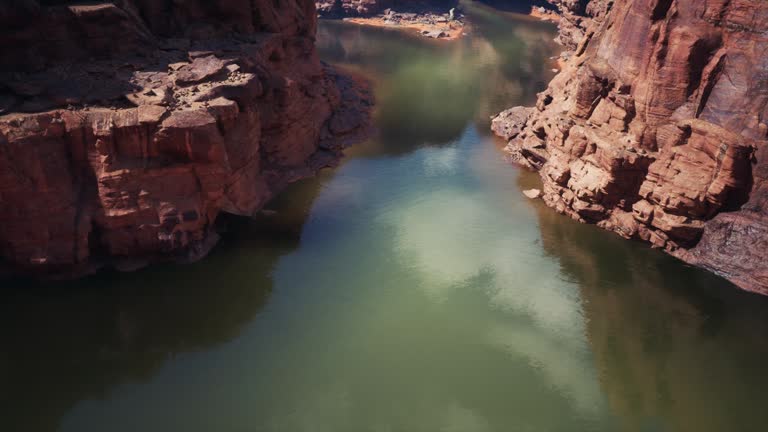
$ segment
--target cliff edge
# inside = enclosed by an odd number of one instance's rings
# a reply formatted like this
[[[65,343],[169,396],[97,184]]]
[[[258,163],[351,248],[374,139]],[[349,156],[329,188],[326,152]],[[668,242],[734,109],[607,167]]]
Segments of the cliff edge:
[[[511,159],[539,171],[543,182],[543,199],[549,206],[582,222],[595,223],[626,238],[642,239],[688,262],[720,274],[745,289],[768,295],[768,261],[763,256],[768,250],[768,56],[768,2],[747,0],[550,0],[563,10],[560,40],[566,48],[564,68],[539,96],[536,108],[511,108],[494,119],[493,130],[507,140]]]
[[[11,0],[0,5],[0,158],[0,262],[12,272],[38,275],[79,276],[107,263],[126,268],[169,258],[188,260],[203,256],[217,240],[214,224],[220,212],[251,216],[288,183],[314,174],[317,170],[336,163],[344,146],[363,137],[368,126],[372,97],[365,86],[321,63],[314,49],[317,10],[311,0],[219,0],[116,0],[88,3],[64,0]]]

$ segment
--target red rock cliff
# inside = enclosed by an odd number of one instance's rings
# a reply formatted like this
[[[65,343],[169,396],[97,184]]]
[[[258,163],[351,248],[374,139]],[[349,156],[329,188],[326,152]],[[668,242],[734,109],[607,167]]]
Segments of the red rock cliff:
[[[336,162],[344,145],[360,137],[366,130],[371,99],[366,89],[321,63],[315,52],[316,9],[311,0],[247,0],[118,0],[99,2],[13,0],[0,6],[0,165],[0,260],[15,271],[79,275],[107,262],[200,257],[215,241],[214,223],[220,212],[251,216],[289,182],[305,177]]]
[[[494,119],[494,131],[510,141],[508,149],[514,160],[541,171],[546,204],[580,221],[596,223],[625,237],[645,240],[684,260],[719,273],[745,289],[768,294],[768,203],[768,39],[768,2],[747,0],[597,0],[586,2],[552,0],[567,10],[563,45],[574,48],[566,65],[540,96],[536,108],[512,108]]]

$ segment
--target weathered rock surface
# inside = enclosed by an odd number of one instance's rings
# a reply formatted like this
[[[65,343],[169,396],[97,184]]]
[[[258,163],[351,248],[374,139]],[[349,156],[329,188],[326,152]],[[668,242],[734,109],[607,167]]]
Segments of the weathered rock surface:
[[[597,19],[602,19],[608,12],[612,6],[614,0],[546,0],[559,10],[560,14],[560,19],[558,22],[559,31],[558,42],[569,50],[575,50],[578,44],[584,37],[590,25]]]
[[[580,221],[596,223],[627,238],[642,239],[682,259],[721,274],[747,290],[768,294],[768,263],[763,256],[768,249],[768,59],[763,52],[768,44],[768,3],[745,0],[628,0],[554,1],[564,12],[561,40],[571,59],[540,96],[536,107],[508,110],[494,120],[494,131],[508,140],[512,159],[540,171],[543,182],[543,198],[549,206]]]
[[[0,188],[0,259],[15,271],[37,274],[81,275],[106,262],[128,265],[167,258],[192,259],[203,256],[216,240],[214,224],[220,212],[251,216],[285,185],[337,162],[344,146],[361,137],[367,128],[371,99],[368,89],[320,62],[313,47],[317,15],[310,0],[258,1],[242,0],[220,1],[189,0],[181,1],[122,0],[84,4],[73,1],[47,2],[16,0],[0,7]]]

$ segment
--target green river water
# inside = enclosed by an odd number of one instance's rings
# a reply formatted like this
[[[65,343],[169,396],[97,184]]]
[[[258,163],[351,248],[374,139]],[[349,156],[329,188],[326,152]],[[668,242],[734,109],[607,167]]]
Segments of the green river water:
[[[253,221],[233,221],[219,246],[203,261],[190,265],[160,265],[131,274],[103,273],[81,281],[5,290],[0,300],[0,428],[3,432],[210,432],[293,432],[764,431],[768,425],[765,393],[768,389],[768,301],[737,290],[722,279],[594,227],[579,224],[523,197],[521,190],[537,185],[537,176],[505,163],[499,142],[488,135],[489,116],[511,105],[531,104],[553,74],[550,57],[558,53],[553,25],[470,5],[467,11],[475,25],[472,34],[455,42],[433,41],[402,32],[327,21],[320,24],[318,44],[323,59],[371,78],[377,95],[376,132],[371,140],[351,149],[340,167],[294,185],[268,206],[275,211]]]

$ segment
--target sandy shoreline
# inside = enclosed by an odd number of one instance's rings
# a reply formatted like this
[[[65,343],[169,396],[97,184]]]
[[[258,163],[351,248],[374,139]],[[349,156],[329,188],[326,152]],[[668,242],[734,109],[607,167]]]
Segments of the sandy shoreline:
[[[402,20],[398,23],[393,23],[381,16],[366,18],[345,18],[344,22],[351,22],[357,24],[385,28],[405,29],[416,30],[420,35],[442,40],[454,40],[466,34],[467,26],[457,21],[433,24],[425,23],[415,20]]]

